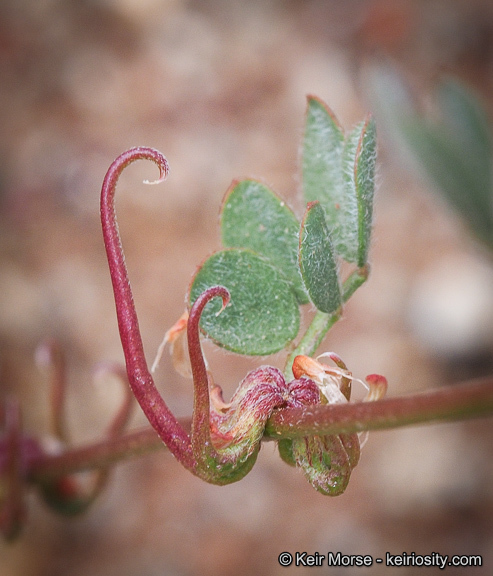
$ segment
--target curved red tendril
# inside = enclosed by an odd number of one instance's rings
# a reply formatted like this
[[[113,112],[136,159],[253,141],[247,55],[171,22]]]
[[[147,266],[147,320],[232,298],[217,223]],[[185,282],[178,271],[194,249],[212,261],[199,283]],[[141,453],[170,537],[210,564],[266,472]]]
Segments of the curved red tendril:
[[[201,461],[201,456],[205,451],[208,456],[218,460],[222,457],[216,452],[211,441],[210,424],[210,407],[209,380],[200,342],[199,321],[204,308],[211,299],[220,296],[223,301],[223,309],[228,304],[230,297],[228,290],[221,286],[213,286],[204,291],[196,300],[191,309],[187,326],[187,338],[194,385],[194,402],[192,422],[192,448],[196,459]]]
[[[151,425],[176,458],[189,470],[194,471],[195,465],[189,436],[169,409],[157,389],[147,366],[132,293],[128,278],[115,212],[114,200],[117,181],[124,168],[134,161],[141,159],[152,160],[160,170],[160,180],[164,180],[169,172],[167,160],[160,152],[152,148],[136,147],[121,154],[110,166],[103,182],[101,194],[101,218],[104,240],[113,288],[120,336],[124,353],[128,378],[135,396]]]

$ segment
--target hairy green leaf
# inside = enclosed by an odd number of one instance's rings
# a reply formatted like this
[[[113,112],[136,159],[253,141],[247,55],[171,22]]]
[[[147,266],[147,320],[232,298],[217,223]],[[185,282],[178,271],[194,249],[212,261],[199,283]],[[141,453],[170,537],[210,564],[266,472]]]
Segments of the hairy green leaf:
[[[324,211],[319,202],[313,202],[308,204],[303,220],[300,233],[299,252],[300,271],[313,304],[322,312],[331,313],[338,309],[342,303],[340,286],[337,266],[327,224],[325,218]]]
[[[233,181],[224,199],[221,214],[221,228],[222,242],[225,247],[248,248],[271,261],[286,277],[291,284],[299,303],[306,303],[308,300],[299,271],[297,259],[299,223],[291,209],[272,191],[262,183],[251,179],[239,181]]]
[[[344,191],[342,187],[342,177],[341,164],[344,141],[344,134],[335,116],[325,103],[313,96],[308,97],[302,156],[302,171],[303,191],[306,202],[320,201],[326,213],[327,221],[335,236],[339,227],[339,212],[344,203]]]
[[[267,355],[281,350],[297,335],[299,328],[299,310],[295,295],[285,277],[271,262],[249,250],[233,248],[215,253],[204,262],[197,272],[191,284],[189,298],[190,305],[206,289],[215,285],[224,285],[229,291],[232,299],[224,311],[218,314],[221,308],[220,299],[213,300],[205,307],[201,320],[201,329],[219,345],[234,352],[249,355]]]
[[[372,121],[361,123],[345,137],[335,117],[328,107],[318,99],[309,97],[303,148],[303,185],[304,195],[307,202],[319,201],[324,210],[335,252],[349,262],[356,263],[361,266],[366,263],[371,230],[376,147],[375,142],[375,127]]]
[[[338,214],[338,224],[332,232],[334,244],[337,253],[341,255],[347,262],[356,262],[358,258],[359,230],[358,229],[358,201],[355,177],[355,164],[361,138],[361,133],[363,124],[359,123],[347,136],[344,145],[342,160],[343,183],[342,188],[344,192],[344,197],[340,206]]]
[[[363,267],[367,262],[372,228],[373,206],[373,201],[375,182],[375,172],[377,151],[376,150],[376,129],[374,119],[368,118],[362,128],[356,154],[354,169],[354,176],[358,209],[358,236],[357,263],[359,267]]]

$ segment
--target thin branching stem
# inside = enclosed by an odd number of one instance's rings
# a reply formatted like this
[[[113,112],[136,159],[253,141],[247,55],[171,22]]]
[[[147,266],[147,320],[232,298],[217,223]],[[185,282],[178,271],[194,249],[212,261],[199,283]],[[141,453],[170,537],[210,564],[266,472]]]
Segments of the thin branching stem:
[[[317,311],[312,320],[305,333],[296,347],[289,355],[286,361],[285,368],[285,376],[288,381],[293,378],[292,369],[292,365],[295,357],[299,355],[313,356],[328,332],[341,317],[342,313],[342,306],[334,312],[329,314],[319,311]],[[352,272],[344,282],[342,288],[342,302],[346,303],[358,288],[365,282],[368,277],[369,271],[367,266],[357,269]]]
[[[121,386],[123,393],[123,397],[121,405],[107,428],[106,435],[111,438],[121,435],[129,423],[135,403],[135,398],[128,384],[127,376],[126,372],[120,364],[110,362],[100,363],[97,369],[95,377],[100,378],[116,378]]]
[[[489,416],[493,415],[493,379],[489,378],[467,384],[446,386],[442,388],[413,395],[383,399],[373,402],[360,402],[344,404],[321,405],[285,410],[277,410],[266,423],[265,435],[274,439],[288,437],[292,438],[313,435],[325,435],[387,429],[419,424],[460,420],[468,418]]]
[[[412,425],[454,421],[493,415],[493,377],[449,386],[413,395],[385,399],[373,402],[364,402],[329,405],[308,406],[301,408],[287,408],[276,411],[267,422],[264,440],[278,440],[284,438],[304,437],[313,434],[326,435],[395,428]],[[58,455],[38,454],[32,457],[29,466],[29,480],[36,482],[75,472],[101,467],[163,448],[163,445],[151,428],[144,428],[127,433],[122,436],[71,450]],[[179,420],[184,429],[190,429],[190,419]]]
[[[166,447],[153,428],[147,426],[110,438],[105,438],[94,443],[70,449],[58,454],[49,454],[45,453],[34,455],[29,463],[29,481],[36,483],[44,483],[63,476],[78,472],[104,468],[133,457],[139,456],[162,449]],[[189,420],[181,422],[185,426],[190,424]]]

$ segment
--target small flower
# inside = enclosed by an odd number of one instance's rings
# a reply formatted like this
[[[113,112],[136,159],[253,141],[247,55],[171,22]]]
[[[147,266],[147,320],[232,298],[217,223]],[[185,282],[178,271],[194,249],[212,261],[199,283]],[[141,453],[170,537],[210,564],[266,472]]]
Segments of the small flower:
[[[366,377],[366,383],[361,380],[354,377],[340,357],[335,352],[327,352],[317,358],[328,357],[336,364],[336,367],[320,363],[319,361],[307,356],[299,355],[295,357],[292,370],[296,378],[304,376],[311,378],[319,387],[329,404],[338,403],[342,403],[350,401],[351,389],[351,382],[355,381],[359,382],[369,391],[363,401],[375,401],[380,399],[386,394],[387,388],[387,381],[385,377],[377,374],[373,374]]]
[[[301,355],[296,356],[293,363],[293,373],[296,378],[306,376],[312,379],[318,385],[326,400],[329,404],[346,402],[350,400],[351,386],[352,376],[338,356],[333,353],[328,353],[338,362],[339,366],[333,367],[323,364],[307,356]]]
[[[312,436],[299,439],[279,441],[280,456],[287,462],[300,467],[313,487],[323,494],[334,496],[341,494],[345,491],[352,471],[359,461],[361,444],[359,435],[355,433],[324,436]],[[349,403],[351,391],[351,382],[355,380],[340,357],[334,353],[328,353],[323,356],[328,356],[337,365],[334,367],[323,364],[312,358],[302,355],[297,356],[294,360],[292,370],[296,380],[291,383],[309,380],[317,386],[321,392],[320,403]],[[379,400],[386,393],[387,383],[384,377],[376,375],[366,377],[369,391],[365,401]],[[300,404],[305,405],[312,403],[304,399]]]

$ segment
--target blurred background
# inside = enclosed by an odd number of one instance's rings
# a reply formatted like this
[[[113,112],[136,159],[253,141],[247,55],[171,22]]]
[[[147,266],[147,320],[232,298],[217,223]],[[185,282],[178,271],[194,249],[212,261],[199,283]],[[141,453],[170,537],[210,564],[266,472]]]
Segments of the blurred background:
[[[299,156],[306,93],[324,98],[347,129],[375,107],[367,82],[375,59],[390,59],[424,101],[441,74],[453,75],[473,88],[493,119],[493,5],[487,0],[214,1],[154,0],[1,0],[0,11],[0,394],[21,397],[25,429],[36,434],[48,432],[48,389],[33,360],[37,344],[48,336],[59,339],[66,353],[70,382],[67,408],[74,445],[98,438],[121,399],[118,385],[93,386],[91,368],[102,360],[123,361],[101,235],[98,210],[100,184],[112,159],[135,144],[157,147],[167,156],[171,169],[167,183],[152,188],[141,184],[157,172],[153,164],[133,164],[121,179],[117,199],[119,220],[148,360],[152,362],[162,337],[183,311],[186,289],[197,265],[220,245],[216,223],[220,202],[232,178],[261,177],[301,215]],[[485,564],[493,562],[493,445],[490,420],[371,433],[346,493],[334,500],[316,493],[297,471],[282,464],[272,443],[265,444],[253,471],[243,482],[219,489],[190,476],[165,450],[118,466],[104,494],[84,516],[70,520],[57,517],[32,494],[28,503],[28,522],[20,539],[11,545],[0,542],[0,576],[129,576],[305,573],[303,568],[281,568],[276,560],[281,551],[358,554],[482,554]],[[390,395],[409,393],[493,373],[493,271],[491,255],[477,244],[463,222],[426,180],[410,169],[382,127],[379,133],[379,184],[370,281],[348,302],[343,320],[332,330],[321,350],[335,350],[358,378],[375,371],[387,375]],[[248,370],[268,360],[241,358],[206,345],[215,378],[229,396]],[[166,354],[155,377],[168,404],[179,415],[191,414],[191,382],[176,374]],[[400,568],[400,575],[422,573],[422,569]],[[137,409],[131,425],[146,424]],[[376,565],[364,573],[379,574],[387,570]],[[350,568],[331,569],[334,575],[352,573]],[[282,353],[267,361],[282,367]],[[447,568],[447,574],[465,574],[467,569]]]

